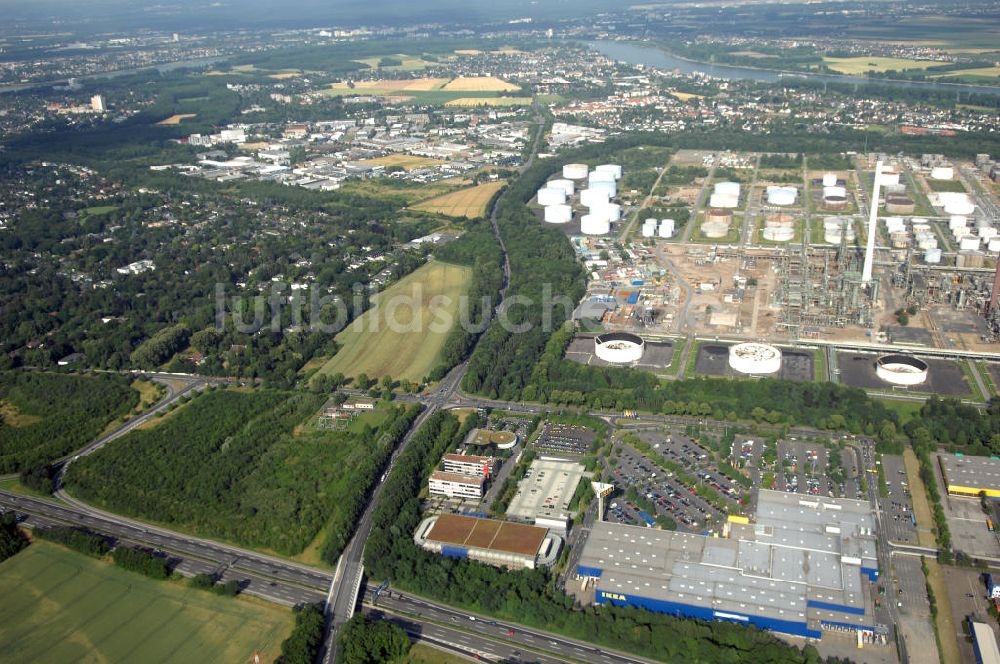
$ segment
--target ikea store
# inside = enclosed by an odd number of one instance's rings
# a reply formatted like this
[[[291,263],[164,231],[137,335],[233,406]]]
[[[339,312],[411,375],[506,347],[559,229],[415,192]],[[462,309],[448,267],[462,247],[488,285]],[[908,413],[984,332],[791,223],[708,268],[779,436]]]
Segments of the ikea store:
[[[755,523],[728,523],[722,538],[602,522],[594,524],[575,572],[598,604],[606,603],[707,620],[727,620],[754,625],[761,629],[815,639],[821,638],[824,629],[845,629],[876,632],[870,587],[877,579],[875,520],[867,501],[805,496],[799,494],[760,490]]]

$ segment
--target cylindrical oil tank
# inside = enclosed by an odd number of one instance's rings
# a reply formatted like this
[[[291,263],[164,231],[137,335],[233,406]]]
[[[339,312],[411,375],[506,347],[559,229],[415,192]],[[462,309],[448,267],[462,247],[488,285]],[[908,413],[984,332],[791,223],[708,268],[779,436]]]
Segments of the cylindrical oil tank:
[[[656,236],[657,225],[655,219],[649,219],[643,224],[642,231],[642,236],[648,238]]]
[[[883,168],[880,178],[881,186],[887,186],[898,185],[900,182],[900,173],[894,169],[888,168]]]
[[[562,224],[570,222],[572,218],[572,208],[568,205],[551,205],[544,208],[544,221],[549,223],[558,224]]]
[[[823,189],[823,197],[831,196],[835,196],[846,197],[847,193],[846,187],[837,185],[833,185],[829,186],[825,186]]]
[[[985,262],[985,253],[978,251],[959,251],[956,260],[956,266],[960,268],[980,268],[984,266]]]
[[[606,190],[610,199],[617,195],[617,186],[614,180],[609,181],[597,181],[589,183],[589,189],[594,190]]]
[[[581,232],[588,235],[604,235],[610,232],[610,223],[608,219],[599,215],[587,214],[581,218]]]
[[[573,163],[564,165],[562,171],[563,178],[573,180],[582,180],[587,178],[589,170],[587,164]]]
[[[595,167],[595,172],[606,172],[612,174],[615,180],[621,179],[623,173],[622,166],[617,164],[603,164]]]
[[[675,229],[675,221],[672,219],[664,219],[660,221],[659,230],[659,237],[664,238],[669,238],[673,236]]]
[[[949,224],[949,229],[952,230],[956,228],[963,228],[967,226],[967,217],[960,215],[954,215],[950,217]]]
[[[730,194],[737,197],[740,195],[741,186],[739,182],[724,181],[715,183],[713,192],[719,194]]]
[[[610,221],[619,221],[621,218],[621,206],[613,203],[609,203],[605,205],[596,206],[590,209],[591,214],[605,217]]]
[[[931,169],[930,177],[935,180],[952,180],[954,176],[954,169],[950,166],[938,166]]]
[[[908,233],[904,232],[894,232],[890,234],[890,243],[892,248],[899,249],[907,248],[910,244],[910,237]]]
[[[942,256],[942,250],[938,248],[932,248],[927,250],[924,255],[924,261],[929,264],[937,264],[941,262]]]
[[[767,203],[774,206],[789,206],[794,204],[797,198],[797,190],[795,187],[781,186],[769,186],[766,193]]]
[[[616,179],[614,173],[606,171],[593,170],[588,175],[588,181],[591,185],[596,182],[615,182]]]
[[[563,178],[564,179],[554,179],[547,182],[546,187],[549,188],[561,189],[566,193],[567,197],[572,196],[575,192],[575,183],[571,180]]]
[[[738,196],[728,193],[719,193],[717,192],[710,195],[709,205],[714,208],[727,208],[731,209],[739,206],[739,200]]]
[[[1000,252],[1000,238],[995,237],[990,239],[986,249],[991,253],[996,253]]]
[[[603,189],[591,189],[581,190],[580,197],[580,203],[585,206],[591,208],[608,204],[610,196],[607,190]]]
[[[828,196],[824,195],[823,200],[823,207],[828,210],[835,211],[845,210],[848,204],[848,200],[846,196]]]
[[[965,251],[970,251],[977,250],[981,243],[979,238],[975,236],[965,236],[960,240],[959,249]]]
[[[564,190],[555,188],[544,187],[538,190],[537,195],[537,200],[539,205],[546,206],[560,205],[565,204],[567,196]]]
[[[887,212],[898,214],[911,214],[915,209],[915,202],[908,196],[900,194],[891,194],[886,197],[885,208]]]
[[[733,221],[733,212],[728,209],[713,208],[707,211],[705,217],[705,221],[709,223],[722,223],[728,226]]]
[[[824,187],[830,187],[838,185],[838,178],[836,174],[832,173],[823,174],[822,183]]]
[[[705,237],[716,239],[726,237],[729,231],[729,224],[720,222],[710,222],[706,221],[701,226],[701,230]]]
[[[787,242],[792,240],[794,236],[794,227],[782,225],[776,226],[765,226],[762,232],[762,236],[766,240],[774,242]]]

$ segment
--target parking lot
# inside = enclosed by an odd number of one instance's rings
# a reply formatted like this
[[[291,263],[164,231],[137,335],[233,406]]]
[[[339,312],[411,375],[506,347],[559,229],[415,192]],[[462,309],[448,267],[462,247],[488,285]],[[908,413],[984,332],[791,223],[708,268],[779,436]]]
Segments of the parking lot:
[[[918,544],[918,539],[902,455],[882,455],[881,460],[882,468],[888,490],[888,497],[880,499],[884,516],[883,523],[886,530],[886,535],[890,541],[913,544]],[[876,477],[869,481],[877,481]]]
[[[973,649],[968,637],[968,616],[975,616],[977,620],[991,625],[996,633],[996,621],[988,616],[989,602],[986,597],[986,585],[979,570],[948,566],[941,566],[952,610],[952,617],[955,628],[955,637],[958,642],[962,662],[976,662]]]
[[[972,394],[972,390],[959,363],[954,361],[921,357],[928,365],[928,377],[925,383],[912,388],[911,391],[952,396],[968,396]],[[841,382],[846,385],[867,389],[892,390],[906,390],[907,388],[895,386],[880,379],[876,374],[875,362],[878,356],[872,353],[837,352],[837,363]]]
[[[1000,543],[997,532],[990,532],[987,526],[987,516],[983,513],[979,498],[956,497],[948,494],[941,477],[940,464],[935,454],[935,476],[952,539],[953,548],[972,556],[1000,557]]]
[[[828,460],[828,450],[822,445],[802,441],[780,440],[778,444],[778,468],[776,474],[776,490],[813,495],[830,495],[834,493],[832,483],[826,476]]]
[[[592,429],[580,426],[546,422],[542,426],[542,431],[533,446],[541,452],[572,456],[582,456],[589,453],[597,438],[597,433]]]
[[[891,574],[883,574],[878,585],[887,591],[881,598],[881,603],[896,602],[899,619],[897,626],[905,641],[912,663],[923,662],[930,664],[939,662],[937,645],[931,623],[930,608],[926,590],[926,580],[921,567],[920,558],[914,556],[898,555],[892,557],[892,567]],[[876,619],[884,624],[888,619],[888,615],[884,607],[876,610]]]
[[[857,455],[851,447],[846,446],[841,449],[841,457],[844,474],[843,497],[853,499],[865,499],[860,490],[860,484],[859,473],[863,471],[858,468]]]
[[[695,372],[702,375],[707,375],[733,377],[745,377],[745,374],[738,373],[729,366],[729,345],[712,343],[700,345],[695,363]],[[806,381],[814,381],[814,357],[812,353],[789,349],[781,349],[782,359],[780,371],[773,377],[787,380]]]
[[[694,489],[686,486],[627,445],[619,445],[617,449],[617,462],[612,471],[615,482],[622,491],[610,500],[605,518],[609,521],[638,525],[649,524],[659,516],[670,518],[676,522],[678,531],[701,532],[719,527],[726,520],[726,514],[707,501],[694,493]],[[647,508],[652,508],[652,512],[635,502],[626,499],[627,487],[635,487],[639,496],[643,498]]]

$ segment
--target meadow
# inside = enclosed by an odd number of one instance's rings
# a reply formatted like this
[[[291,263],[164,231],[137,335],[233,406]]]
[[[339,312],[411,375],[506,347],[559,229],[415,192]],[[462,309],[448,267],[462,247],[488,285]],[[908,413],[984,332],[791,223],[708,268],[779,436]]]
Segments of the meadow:
[[[496,181],[446,194],[424,201],[413,207],[414,210],[442,214],[447,216],[471,218],[484,216],[490,198],[505,185],[503,181]]]
[[[941,64],[939,62],[875,56],[865,56],[841,58],[825,56],[823,60],[826,65],[836,72],[849,75],[856,75],[871,72],[879,73],[891,70],[900,71],[911,69],[922,69]]]
[[[363,373],[371,377],[389,376],[398,380],[422,381],[439,362],[439,356],[450,329],[431,329],[433,323],[446,315],[453,316],[458,311],[459,297],[465,292],[471,276],[470,268],[435,261],[425,265],[374,297],[374,306],[337,335],[338,352],[318,373],[325,375],[341,374],[354,377]],[[435,300],[440,296],[448,297],[448,301],[439,306]]]
[[[291,631],[293,616],[289,610],[248,600],[228,598],[184,587],[181,583],[156,581],[49,543],[38,541],[0,565],[0,643],[4,643],[2,659],[7,663],[148,661],[167,662],[250,662],[255,651],[262,655],[262,661],[272,661],[280,652],[280,643]]]
[[[364,160],[360,163],[373,166],[396,167],[400,167],[407,171],[411,170],[439,165],[446,161],[430,158],[407,154],[400,153],[377,158]]]

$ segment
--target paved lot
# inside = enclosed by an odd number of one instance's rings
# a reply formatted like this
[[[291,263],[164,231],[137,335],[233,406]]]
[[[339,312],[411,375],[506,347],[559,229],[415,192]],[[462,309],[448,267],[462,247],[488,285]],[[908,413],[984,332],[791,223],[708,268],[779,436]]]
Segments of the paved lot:
[[[863,499],[860,489],[860,481],[858,475],[860,471],[857,462],[857,456],[851,447],[846,446],[840,450],[845,479],[843,491],[843,496],[847,498],[856,499]]]
[[[673,359],[674,346],[673,342],[647,341],[642,359],[634,366],[638,368],[652,371],[663,370],[669,367]],[[578,363],[599,366],[610,366],[610,364],[594,356],[594,342],[592,336],[578,336],[571,341],[565,353],[564,358]]]
[[[884,578],[882,584],[887,592],[882,601],[896,601],[902,604],[898,608],[900,620],[898,626],[900,633],[905,641],[911,664],[939,664],[938,650],[931,620],[929,604],[926,592],[926,580],[921,568],[920,559],[913,556],[898,555],[893,557],[893,568],[891,576],[898,579],[899,583],[892,583],[892,578]],[[899,584],[902,583],[903,594],[898,594]]]
[[[708,375],[734,377],[746,377],[730,368],[728,361],[730,345],[713,343],[700,345],[695,363],[695,372],[702,375]],[[782,367],[774,377],[788,380],[807,381],[814,381],[814,356],[808,352],[789,349],[782,349]]]
[[[913,521],[912,504],[909,493],[902,456],[896,455],[882,455],[881,460],[884,474],[889,492],[889,497],[880,499],[884,516],[884,523],[887,529],[886,535],[891,541],[906,543],[917,544],[918,540],[916,528]],[[872,479],[877,482],[877,477]]]
[[[580,456],[588,454],[597,438],[597,433],[592,429],[585,427],[558,423],[546,422],[543,426],[542,431],[533,446],[543,452],[571,456]]]
[[[875,362],[877,358],[876,354],[849,352],[837,352],[837,364],[840,371],[840,381],[846,385],[868,389],[901,390],[907,389],[883,381],[876,375]],[[928,378],[924,384],[915,387],[910,391],[925,392],[953,396],[968,396],[973,393],[958,362],[947,360],[924,358],[929,367]]]
[[[929,331],[918,327],[888,326],[886,331],[889,338],[893,343],[908,344],[920,344],[928,346],[933,346],[933,337]]]
[[[988,602],[986,598],[986,589],[979,570],[946,566],[942,566],[952,610],[953,623],[956,629],[956,638],[963,662],[976,662],[973,647],[968,636],[967,619],[970,615],[978,616],[979,620],[995,626],[997,622],[988,617]]]
[[[830,495],[832,491],[832,484],[826,475],[828,449],[820,445],[803,441],[780,440],[778,444],[778,471],[776,475],[776,489],[791,492],[815,495]]]

